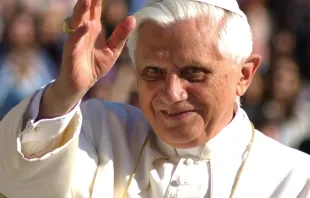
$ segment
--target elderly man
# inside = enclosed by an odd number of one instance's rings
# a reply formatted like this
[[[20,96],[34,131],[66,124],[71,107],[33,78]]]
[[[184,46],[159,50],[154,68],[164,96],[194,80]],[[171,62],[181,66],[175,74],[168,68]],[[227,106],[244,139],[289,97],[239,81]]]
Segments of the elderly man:
[[[76,198],[127,197],[158,198],[162,197],[261,198],[273,197],[277,198],[310,197],[310,161],[307,155],[279,144],[254,129],[246,114],[241,108],[238,102],[249,86],[260,62],[260,56],[251,53],[252,46],[251,33],[246,17],[240,10],[235,0],[157,0],[148,2],[134,17],[130,16],[120,23],[108,41],[100,34],[101,30],[100,18],[102,5],[100,0],[78,0],[73,15],[64,25],[64,29],[68,34],[68,39],[65,45],[61,73],[58,79],[21,103],[10,112],[0,124],[0,192],[5,196],[11,198]],[[81,99],[97,80],[108,72],[120,53],[128,37],[128,45],[133,62],[137,70],[137,84],[142,113],[133,107],[123,104],[116,104],[92,99],[80,105]]]

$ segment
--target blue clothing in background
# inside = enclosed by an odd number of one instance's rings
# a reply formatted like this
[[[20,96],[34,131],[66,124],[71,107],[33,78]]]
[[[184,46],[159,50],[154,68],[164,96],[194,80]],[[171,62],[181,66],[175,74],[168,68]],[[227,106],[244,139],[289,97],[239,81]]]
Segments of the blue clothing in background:
[[[143,7],[143,6],[147,0],[130,0],[129,3],[129,15],[131,15],[138,11],[139,9]]]

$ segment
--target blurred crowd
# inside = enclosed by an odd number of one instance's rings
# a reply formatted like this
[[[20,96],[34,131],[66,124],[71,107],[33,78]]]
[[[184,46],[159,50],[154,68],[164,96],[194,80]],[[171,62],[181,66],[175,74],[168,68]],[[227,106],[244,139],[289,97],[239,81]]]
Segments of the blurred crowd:
[[[263,58],[262,64],[247,93],[242,99],[242,105],[257,128],[267,135],[286,145],[310,153],[310,64],[310,0],[238,0],[241,7],[247,16],[253,31],[254,43],[254,52],[261,54]],[[62,31],[62,25],[64,18],[71,15],[75,0],[0,0],[0,120],[12,108],[30,94],[57,77],[61,63],[62,47],[66,36]],[[86,97],[95,97],[111,101],[129,103],[135,106],[139,107],[135,83],[135,72],[129,59],[127,49],[125,49],[111,71],[90,90]],[[144,0],[104,0],[102,18],[104,36],[109,37],[118,23],[127,15],[133,13],[143,5]]]

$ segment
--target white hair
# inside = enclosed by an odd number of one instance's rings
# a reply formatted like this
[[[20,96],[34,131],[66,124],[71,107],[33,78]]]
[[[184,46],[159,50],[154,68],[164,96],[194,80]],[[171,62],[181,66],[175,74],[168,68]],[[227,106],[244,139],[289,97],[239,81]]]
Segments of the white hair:
[[[249,57],[252,52],[253,41],[252,36],[251,29],[246,18],[239,15],[214,6],[209,4],[187,0],[163,0],[151,4],[144,7],[136,13],[134,14],[137,24],[135,29],[130,36],[127,43],[127,46],[129,50],[129,55],[134,65],[135,63],[135,51],[139,28],[146,21],[153,21],[164,27],[166,27],[179,21],[195,18],[205,17],[213,24],[222,24],[219,28],[218,41],[217,50],[221,53],[223,57],[228,58],[236,62],[236,65],[240,65]],[[236,97],[237,104],[240,105],[240,97]]]

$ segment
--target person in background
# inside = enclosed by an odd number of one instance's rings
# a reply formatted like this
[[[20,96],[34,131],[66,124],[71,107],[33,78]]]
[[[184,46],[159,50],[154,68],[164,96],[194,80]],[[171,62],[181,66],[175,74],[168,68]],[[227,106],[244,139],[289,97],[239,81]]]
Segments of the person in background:
[[[110,37],[113,31],[116,27],[128,14],[128,5],[125,0],[113,0],[111,1],[106,1],[105,4],[103,14],[103,23],[105,26],[107,32],[107,36]]]
[[[146,0],[129,0],[129,14],[132,15],[142,8],[143,5],[145,4]]]
[[[272,23],[271,18],[266,5],[266,0],[247,0],[243,2],[242,6],[244,11],[248,18],[249,23],[252,29],[253,39],[253,52],[254,52],[261,55],[262,57],[262,61],[261,65],[259,69],[260,70],[264,72],[267,70],[270,65],[270,48],[269,43],[271,38],[272,28]]]
[[[47,53],[50,58],[55,62],[57,72],[58,74],[61,66],[62,53],[63,51],[63,46],[65,38],[65,35],[59,27],[62,27],[63,19],[68,11],[63,1],[51,1],[48,7],[43,12],[39,14],[40,18],[38,32],[38,38],[37,40],[40,45]]]
[[[278,57],[269,73],[270,77],[268,93],[269,93],[266,101],[262,108],[263,111],[266,117],[278,125],[278,133],[274,136],[278,141],[286,145],[294,148],[298,148],[302,141],[310,137],[310,122],[308,121],[310,117],[310,103],[306,100],[299,100],[299,94],[303,88],[298,65],[291,57]]]
[[[52,80],[56,77],[55,66],[53,62],[41,48],[37,46],[36,39],[36,29],[35,20],[32,15],[27,12],[21,12],[12,19],[7,28],[6,38],[8,48],[4,53],[2,61],[0,64],[0,120],[9,111],[28,95],[33,94],[36,90]]]

